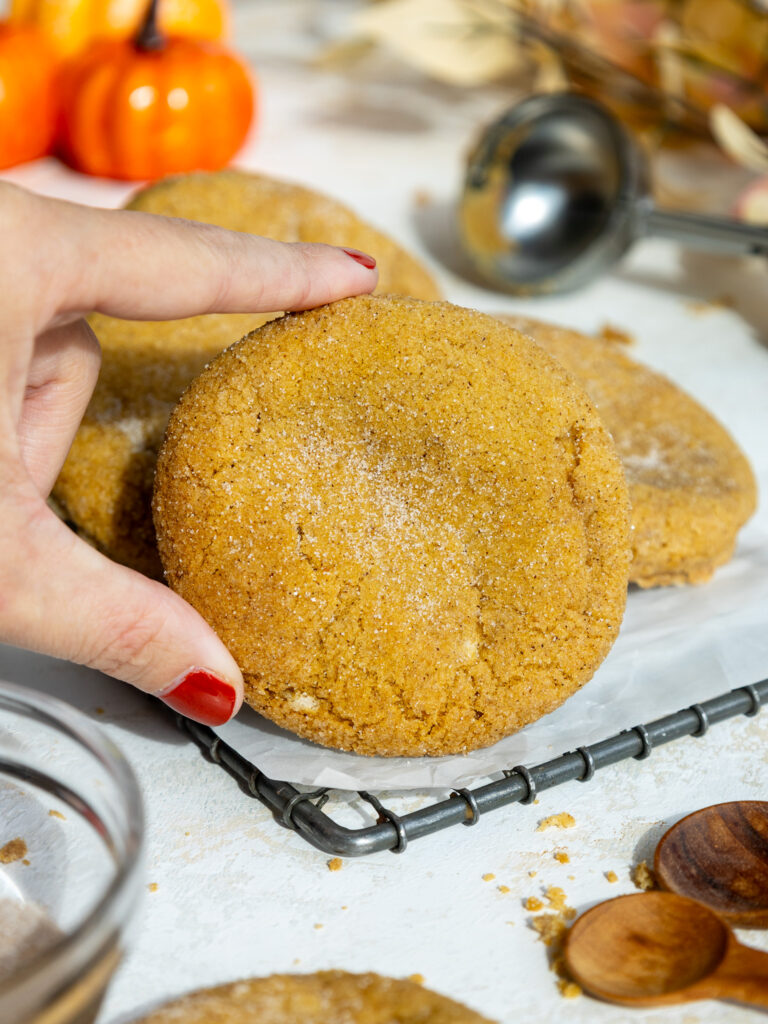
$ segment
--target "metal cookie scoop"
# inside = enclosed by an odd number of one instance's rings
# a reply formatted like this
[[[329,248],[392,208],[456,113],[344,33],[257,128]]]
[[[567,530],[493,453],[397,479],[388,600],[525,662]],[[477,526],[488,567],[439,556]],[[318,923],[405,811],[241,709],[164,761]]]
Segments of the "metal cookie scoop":
[[[463,243],[478,273],[497,289],[519,294],[553,293],[579,287],[610,267],[643,235],[660,235],[689,245],[729,254],[768,254],[768,230],[726,219],[656,209],[649,193],[649,173],[643,152],[623,125],[603,106],[580,94],[567,92],[531,96],[486,128],[470,156],[459,212]]]

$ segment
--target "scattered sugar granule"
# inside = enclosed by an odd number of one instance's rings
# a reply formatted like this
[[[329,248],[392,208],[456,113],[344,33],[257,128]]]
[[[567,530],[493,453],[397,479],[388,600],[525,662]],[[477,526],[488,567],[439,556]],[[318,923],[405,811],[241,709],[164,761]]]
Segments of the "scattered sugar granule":
[[[633,882],[638,889],[646,891],[656,888],[656,881],[653,872],[645,860],[641,860],[633,869],[631,875]]]
[[[611,883],[616,883],[618,880],[618,876],[615,871],[609,870],[604,873],[607,881]]]
[[[333,872],[341,871],[343,864],[342,859],[338,857],[334,857],[327,862],[328,869]]]
[[[524,908],[529,911],[534,913],[542,909],[544,905],[543,901],[537,897],[532,896],[527,898],[524,902]]]
[[[154,882],[147,884],[147,887],[148,891],[153,892],[157,892],[159,887],[158,883]]]
[[[503,894],[506,894],[510,892],[510,890],[509,886],[505,885],[500,885],[497,887],[499,892]]]
[[[542,831],[550,827],[565,828],[569,828],[575,826],[575,820],[571,814],[567,812],[551,815],[541,820],[536,831]]]
[[[560,863],[566,864],[570,862],[570,858],[568,853],[564,851],[555,851],[554,855],[554,859]]]
[[[425,977],[420,973],[415,973],[408,976],[408,980],[417,984],[423,985],[425,981]]]
[[[59,811],[55,809],[51,809],[48,811],[49,816],[57,818],[61,820],[66,820],[66,816]]]
[[[492,873],[486,873],[482,875],[482,879],[483,881],[488,882],[494,880],[496,876]]]
[[[16,837],[8,842],[0,848],[0,863],[4,864],[8,864],[25,859],[28,852],[28,848],[24,839],[20,837]]]
[[[609,323],[605,323],[596,336],[605,341],[618,343],[632,346],[635,342],[634,336],[626,330]]]

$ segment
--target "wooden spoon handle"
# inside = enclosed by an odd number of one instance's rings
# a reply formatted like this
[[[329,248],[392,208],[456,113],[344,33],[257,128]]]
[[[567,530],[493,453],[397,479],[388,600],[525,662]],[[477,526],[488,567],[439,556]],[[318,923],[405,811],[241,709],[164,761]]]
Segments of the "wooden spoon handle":
[[[711,976],[711,980],[719,985],[718,997],[732,999],[761,1007],[768,1008],[768,953],[734,942],[727,955],[715,973]]]

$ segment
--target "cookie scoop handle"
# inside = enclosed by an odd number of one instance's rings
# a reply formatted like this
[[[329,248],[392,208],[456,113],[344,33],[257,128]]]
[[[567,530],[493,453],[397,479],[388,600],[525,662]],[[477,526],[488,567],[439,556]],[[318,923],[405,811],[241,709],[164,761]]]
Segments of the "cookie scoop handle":
[[[733,219],[664,210],[651,206],[646,216],[644,225],[645,233],[674,240],[685,246],[717,252],[728,255],[768,255],[768,229],[744,223]]]

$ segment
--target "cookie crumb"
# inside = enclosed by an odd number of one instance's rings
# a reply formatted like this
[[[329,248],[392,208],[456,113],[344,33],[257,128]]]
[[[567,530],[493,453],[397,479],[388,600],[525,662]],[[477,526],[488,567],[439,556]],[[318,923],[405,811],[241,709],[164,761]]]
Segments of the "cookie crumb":
[[[96,707],[94,712],[98,715],[104,715],[106,710],[102,707]]]
[[[26,857],[28,850],[27,844],[24,839],[20,837],[16,837],[8,842],[0,848],[0,863],[5,864],[9,864],[21,860]]]
[[[735,303],[732,297],[727,295],[722,295],[713,299],[693,300],[686,303],[687,308],[692,312],[698,314],[706,314],[726,309],[732,309]]]
[[[28,858],[24,858],[21,863],[25,866],[30,866],[31,862]]]
[[[527,898],[524,902],[524,908],[529,911],[534,913],[542,909],[544,905],[543,901],[536,897],[532,896]]]
[[[510,892],[510,887],[502,884],[497,887],[499,892],[503,894],[506,894]]]
[[[536,831],[542,831],[550,827],[565,828],[572,828],[575,824],[575,820],[571,814],[567,812],[560,812],[562,813],[552,815],[545,818],[540,821]]]
[[[554,855],[554,859],[560,863],[569,863],[570,859],[569,854],[565,851],[555,851]]]
[[[152,882],[147,885],[148,892],[157,892],[159,887],[157,882]]]
[[[553,910],[562,911],[566,909],[566,896],[564,890],[557,886],[549,886],[545,892],[545,898]]]
[[[557,983],[558,988],[562,996],[567,999],[572,999],[577,998],[582,995],[582,990],[580,986],[574,982],[564,979],[559,979]]]
[[[348,906],[346,905],[342,905],[341,908],[341,910],[347,910],[348,908]]]
[[[645,860],[641,860],[633,869],[631,874],[632,880],[637,888],[641,890],[646,891],[656,888],[656,880],[653,872]]]
[[[432,193],[427,188],[417,188],[414,192],[413,197],[414,205],[419,208],[423,208],[431,205],[433,201]]]
[[[341,871],[343,864],[342,859],[338,857],[334,857],[327,862],[328,869],[333,872]]]
[[[315,922],[314,927],[315,930],[319,930],[323,928],[325,926],[321,923],[316,923]]]
[[[66,820],[66,816],[59,811],[55,809],[51,809],[48,811],[49,816],[57,818],[61,820]]]
[[[539,934],[539,939],[547,946],[551,946],[561,941],[567,929],[567,925],[563,919],[562,914],[550,913],[543,913],[531,919],[530,925]]]
[[[536,877],[538,871],[534,870],[530,870],[528,873],[529,877],[532,878]]]
[[[631,345],[635,344],[635,338],[631,333],[621,328],[609,323],[605,323],[600,329],[596,336],[602,340],[627,345]]]
[[[483,881],[488,882],[494,880],[496,876],[492,873],[486,873],[482,875],[482,879]]]
[[[611,870],[607,870],[604,874],[607,881],[611,883],[616,883],[618,880],[618,876],[615,871]]]
[[[420,973],[415,973],[408,976],[407,980],[419,985],[423,985],[425,981],[425,977]]]

